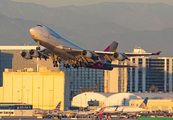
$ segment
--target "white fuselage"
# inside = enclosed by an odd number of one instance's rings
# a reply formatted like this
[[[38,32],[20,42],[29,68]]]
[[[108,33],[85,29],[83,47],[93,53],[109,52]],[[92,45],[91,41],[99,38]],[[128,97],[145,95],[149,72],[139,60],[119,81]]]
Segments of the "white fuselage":
[[[116,110],[116,111],[125,113],[130,112],[140,112],[145,110],[147,110],[142,108],[136,107],[118,107]]]
[[[55,32],[49,28],[43,25],[38,25],[30,29],[30,33],[32,38],[38,43],[36,44],[39,44],[45,47],[50,50],[50,51],[56,55],[63,55],[63,56],[73,60],[76,60],[76,58],[72,55],[66,52],[63,48],[72,49],[84,50],[84,49],[69,41],[63,38]]]
[[[56,47],[57,46],[63,46],[68,47],[72,49],[82,49],[82,50],[84,49],[67,40],[63,38],[58,34],[51,29],[43,25],[39,25],[41,26],[36,26],[30,29],[30,33],[32,37],[36,42],[39,41],[40,41],[41,44],[46,43]],[[47,48],[49,46],[44,45],[43,46]]]

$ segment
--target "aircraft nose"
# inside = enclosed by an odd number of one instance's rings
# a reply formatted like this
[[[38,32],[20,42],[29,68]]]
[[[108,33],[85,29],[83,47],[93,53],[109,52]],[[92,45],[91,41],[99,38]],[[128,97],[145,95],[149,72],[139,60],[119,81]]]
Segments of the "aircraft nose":
[[[31,36],[34,37],[34,36],[36,32],[35,28],[31,28],[29,31]]]

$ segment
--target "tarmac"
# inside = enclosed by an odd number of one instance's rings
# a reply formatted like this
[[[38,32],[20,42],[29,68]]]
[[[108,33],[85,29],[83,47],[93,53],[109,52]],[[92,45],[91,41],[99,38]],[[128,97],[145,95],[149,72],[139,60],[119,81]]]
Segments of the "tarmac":
[[[6,116],[4,117],[0,117],[0,120],[56,120],[54,119],[41,118],[31,117],[10,117]],[[106,120],[108,119],[104,118],[100,119],[98,118],[93,119],[83,118],[84,119],[78,118],[63,118],[60,120]],[[131,119],[133,118],[128,119],[126,118],[122,118],[116,117],[117,118],[113,118],[107,120],[124,120],[126,119],[128,120],[137,120],[137,118]]]

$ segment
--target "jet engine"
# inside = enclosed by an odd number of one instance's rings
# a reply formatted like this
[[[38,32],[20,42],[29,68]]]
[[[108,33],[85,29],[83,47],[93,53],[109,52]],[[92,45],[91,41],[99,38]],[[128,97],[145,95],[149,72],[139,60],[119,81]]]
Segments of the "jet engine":
[[[124,61],[126,58],[123,54],[119,52],[115,52],[113,56],[114,56],[114,58],[120,61]]]
[[[82,53],[83,56],[89,58],[93,57],[93,53],[88,50],[83,50]]]
[[[33,49],[32,48],[29,52],[29,54],[33,57],[39,57],[40,55],[38,51]]]
[[[29,51],[22,51],[21,54],[22,57],[26,59],[32,59],[32,58],[28,52]]]

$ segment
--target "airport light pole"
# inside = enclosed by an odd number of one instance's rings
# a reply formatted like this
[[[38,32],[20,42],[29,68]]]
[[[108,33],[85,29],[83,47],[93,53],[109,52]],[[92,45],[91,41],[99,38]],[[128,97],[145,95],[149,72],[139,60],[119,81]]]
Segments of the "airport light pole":
[[[26,86],[22,86],[21,93],[21,102],[23,102],[23,90],[25,87]]]
[[[29,93],[28,95],[29,90],[28,88],[27,93],[27,104],[29,104]]]
[[[40,87],[38,87],[38,109],[39,107],[39,91]]]
[[[51,100],[50,98],[51,94],[50,95],[51,91],[53,91],[54,90],[49,90],[49,113],[50,111],[50,106],[51,102],[50,104]]]
[[[86,104],[87,102],[86,97],[86,93],[85,96],[85,106],[88,106]]]
[[[18,101],[20,101],[19,96],[19,90],[17,91],[18,93]]]
[[[80,87],[81,91],[81,101],[80,99],[81,103],[81,109],[82,107],[82,87]]]

